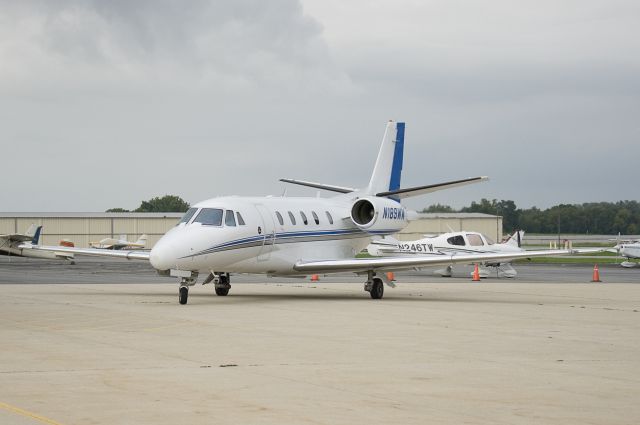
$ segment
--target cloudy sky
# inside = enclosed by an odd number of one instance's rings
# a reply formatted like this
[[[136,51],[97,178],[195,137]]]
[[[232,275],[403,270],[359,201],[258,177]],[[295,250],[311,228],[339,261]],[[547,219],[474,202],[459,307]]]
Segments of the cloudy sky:
[[[227,194],[254,195],[281,194],[286,186],[277,180],[283,176],[360,187],[368,181],[386,121],[391,119],[407,122],[403,187],[489,174],[491,182],[409,200],[408,207],[418,208],[438,202],[460,207],[480,198],[512,199],[522,207],[638,198],[638,164],[640,160],[640,3],[635,0],[575,0],[553,1],[281,0],[178,1],[0,0],[0,144],[3,175],[0,211],[102,211],[111,207],[136,208],[143,199],[175,193],[190,202]],[[316,194],[311,190],[290,188],[288,194]]]

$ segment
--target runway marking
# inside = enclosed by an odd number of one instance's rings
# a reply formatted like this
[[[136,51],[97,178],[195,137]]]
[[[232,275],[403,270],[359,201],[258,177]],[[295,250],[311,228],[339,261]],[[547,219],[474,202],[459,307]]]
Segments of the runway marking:
[[[64,425],[59,422],[45,417],[11,405],[6,403],[0,402],[0,408],[16,414],[24,416],[29,418],[34,419],[42,423],[52,425]]]

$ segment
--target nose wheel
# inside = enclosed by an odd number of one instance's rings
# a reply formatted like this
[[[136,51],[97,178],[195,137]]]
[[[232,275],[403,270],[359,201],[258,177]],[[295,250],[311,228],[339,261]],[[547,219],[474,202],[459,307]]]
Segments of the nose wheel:
[[[188,286],[181,286],[179,289],[179,303],[182,305],[187,304],[188,298]]]
[[[186,275],[180,278],[179,294],[178,300],[181,305],[187,304],[188,298],[189,286],[195,285],[197,278],[197,273],[189,272],[188,278]]]

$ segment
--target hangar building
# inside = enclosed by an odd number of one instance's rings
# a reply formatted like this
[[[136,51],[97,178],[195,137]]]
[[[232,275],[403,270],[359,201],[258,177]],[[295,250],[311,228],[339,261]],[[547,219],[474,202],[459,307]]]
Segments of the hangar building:
[[[42,225],[43,229],[40,243],[44,245],[56,245],[63,239],[71,241],[78,247],[88,247],[90,242],[96,242],[105,238],[127,235],[128,240],[134,241],[142,234],[148,234],[148,248],[152,247],[164,233],[174,226],[182,216],[182,213],[73,213],[69,212],[51,213],[9,213],[0,213],[0,234],[24,233],[31,224]],[[495,240],[502,240],[502,217],[477,213],[419,213],[417,220],[411,222],[403,232],[398,235],[399,239],[406,240],[422,238],[424,234],[437,234],[451,231],[466,230],[478,231]]]

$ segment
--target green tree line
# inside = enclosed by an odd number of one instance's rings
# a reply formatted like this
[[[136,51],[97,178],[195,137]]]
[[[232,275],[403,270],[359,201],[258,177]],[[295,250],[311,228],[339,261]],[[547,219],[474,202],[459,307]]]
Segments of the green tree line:
[[[121,208],[111,208],[105,211],[108,212],[186,212],[190,205],[177,195],[166,195],[162,197],[155,197],[147,201],[142,201],[140,206],[136,209],[132,210]]]
[[[546,234],[557,233],[596,234],[615,234],[619,233],[633,235],[640,233],[640,203],[636,201],[600,202],[577,204],[561,204],[545,209],[534,207],[526,209],[517,208],[515,202],[510,200],[483,199],[479,202],[473,201],[469,206],[456,210],[447,205],[435,204],[423,209],[423,212],[478,212],[503,216],[503,222],[504,230],[509,233],[518,229],[522,229],[530,233],[541,233]]]

